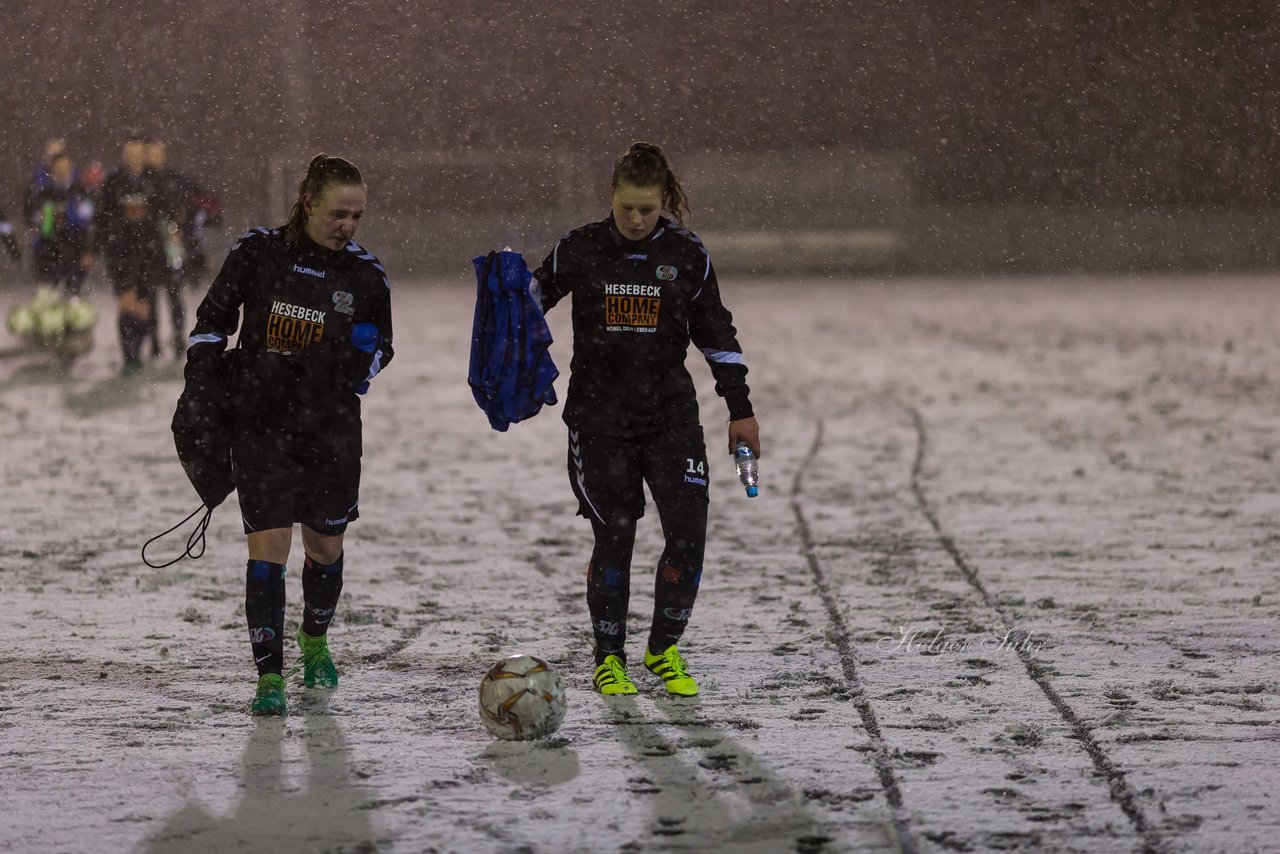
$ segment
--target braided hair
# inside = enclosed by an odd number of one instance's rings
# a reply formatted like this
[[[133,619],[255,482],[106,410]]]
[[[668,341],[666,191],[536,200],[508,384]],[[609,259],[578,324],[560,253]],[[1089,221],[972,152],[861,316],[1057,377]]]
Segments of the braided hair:
[[[296,241],[306,227],[307,218],[304,201],[308,193],[313,200],[319,197],[330,187],[352,185],[365,186],[360,170],[351,162],[340,157],[319,153],[313,157],[309,164],[305,175],[299,186],[297,198],[285,227],[286,238],[291,241]]]
[[[688,200],[679,178],[671,168],[662,149],[655,144],[644,142],[634,142],[625,153],[615,161],[610,185],[611,191],[624,183],[637,187],[657,187],[661,189],[663,206],[673,216],[677,223],[683,226],[689,213]]]

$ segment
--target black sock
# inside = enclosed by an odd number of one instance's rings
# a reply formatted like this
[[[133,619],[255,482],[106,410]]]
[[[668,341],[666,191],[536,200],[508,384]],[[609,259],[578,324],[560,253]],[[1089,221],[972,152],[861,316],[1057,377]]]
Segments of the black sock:
[[[659,654],[678,641],[684,633],[693,608],[700,582],[701,568],[681,568],[663,560],[658,570],[655,585],[655,600],[653,621],[647,647],[651,654]]]
[[[304,611],[302,627],[303,632],[312,637],[318,637],[326,634],[335,612],[343,585],[343,556],[341,553],[332,564],[322,564],[315,561],[309,556],[305,558],[302,579],[303,583]]]
[[[283,643],[286,590],[284,576],[286,567],[282,564],[250,559],[247,564],[245,613],[249,629],[253,655],[260,676],[269,673],[281,674],[283,669]]]
[[[633,519],[616,520],[611,524],[603,524],[593,519],[592,524],[595,541],[592,557],[587,570],[587,600],[594,635],[596,665],[600,666],[607,655],[615,655],[626,661],[625,646],[629,597],[629,574],[636,527]]]
[[[595,659],[598,667],[607,655],[616,655],[625,662],[626,658],[625,650],[626,628],[629,594],[628,572],[624,569],[595,566],[593,562],[588,567],[588,585],[587,598],[595,642]]]

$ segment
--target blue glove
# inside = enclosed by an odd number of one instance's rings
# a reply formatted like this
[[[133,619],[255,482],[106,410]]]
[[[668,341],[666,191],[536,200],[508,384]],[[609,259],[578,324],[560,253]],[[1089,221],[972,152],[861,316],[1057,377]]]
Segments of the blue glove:
[[[365,322],[354,325],[352,329],[351,340],[353,346],[362,352],[372,354],[377,351],[381,336],[378,329],[374,324]]]
[[[374,324],[365,322],[356,324],[352,327],[351,343],[358,351],[372,355],[378,351],[381,340],[380,332]],[[355,388],[356,393],[363,395],[369,390],[369,383],[366,379]]]

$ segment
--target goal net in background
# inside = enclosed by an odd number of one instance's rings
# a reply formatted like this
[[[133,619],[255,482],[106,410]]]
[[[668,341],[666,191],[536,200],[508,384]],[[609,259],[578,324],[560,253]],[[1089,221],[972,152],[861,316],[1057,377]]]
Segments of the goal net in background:
[[[903,253],[912,193],[905,159],[853,150],[829,149],[803,152],[672,152],[693,207],[690,225],[711,248],[717,268],[723,272],[856,271],[895,266]],[[352,153],[371,188],[370,207],[359,236],[400,276],[470,276],[470,258],[507,245],[522,252],[534,267],[562,234],[572,228],[605,215],[609,161],[565,152],[510,153],[378,150]],[[298,179],[294,159],[280,156],[271,159],[271,221],[284,222],[294,201]]]

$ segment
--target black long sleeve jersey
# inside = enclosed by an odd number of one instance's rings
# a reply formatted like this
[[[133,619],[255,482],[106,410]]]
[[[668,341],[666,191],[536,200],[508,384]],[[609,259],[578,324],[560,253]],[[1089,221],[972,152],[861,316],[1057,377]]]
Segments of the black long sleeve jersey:
[[[731,421],[752,416],[746,372],[730,313],[721,302],[716,276],[707,251],[695,234],[661,217],[652,235],[641,241],[629,241],[617,230],[611,214],[606,220],[585,225],[563,236],[535,273],[544,312],[572,293],[573,356],[564,420],[571,428],[604,435],[632,436],[670,427],[699,424],[696,390],[684,363],[690,341],[705,355],[715,380],[716,392],[726,400]]]
[[[164,245],[160,234],[157,189],[153,176],[147,172],[133,174],[121,168],[108,175],[101,188],[93,217],[93,233],[90,243],[90,249],[106,256],[110,268],[117,274],[130,271],[153,274],[165,266]]]
[[[256,228],[239,237],[197,311],[197,321],[190,338],[186,374],[188,385],[221,383],[220,359],[239,324],[238,344],[226,391],[235,443],[271,444],[296,454],[314,456],[361,454],[361,422],[358,389],[389,363],[393,357],[390,289],[382,263],[353,240],[343,250],[331,251],[314,243],[305,233],[289,242],[282,228]],[[372,324],[377,333],[362,351],[352,341],[356,324]]]

